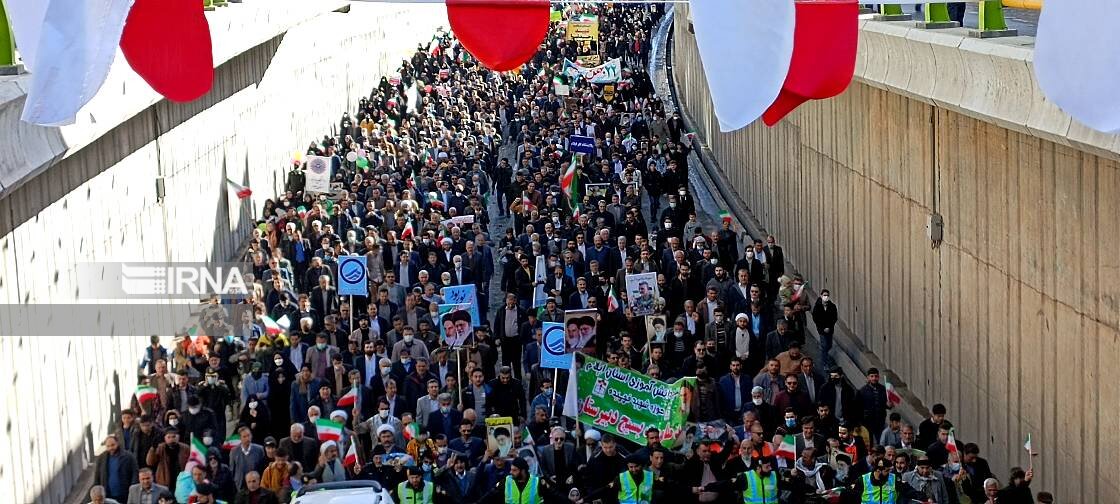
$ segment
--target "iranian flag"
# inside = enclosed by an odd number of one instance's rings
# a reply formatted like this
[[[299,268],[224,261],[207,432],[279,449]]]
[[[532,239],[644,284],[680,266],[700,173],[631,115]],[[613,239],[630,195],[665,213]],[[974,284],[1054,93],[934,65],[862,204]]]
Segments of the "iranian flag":
[[[281,329],[282,331],[286,331],[290,329],[291,321],[286,313],[281,319],[277,320],[276,323]]]
[[[222,445],[222,449],[227,450],[232,450],[240,444],[240,435],[235,432],[225,439]]]
[[[561,179],[561,188],[564,194],[568,197],[570,201],[574,201],[578,200],[578,189],[575,178],[576,178],[577,160],[576,154],[574,152],[571,160]]]
[[[950,429],[947,439],[946,445],[946,449],[949,454],[958,453],[958,448],[957,443],[955,437],[955,431],[952,429]]]
[[[146,385],[140,385],[135,392],[135,397],[140,404],[156,399],[158,396],[158,391],[153,387]]]
[[[250,188],[241,185],[227,178],[227,182],[232,190],[234,190],[238,198],[242,200],[249,198],[253,194]]]
[[[208,448],[202,440],[192,435],[191,437],[190,450],[188,458],[188,465],[192,462],[205,466],[206,462],[206,455],[208,451]]]
[[[724,210],[720,212],[720,214],[721,222],[725,223],[729,223],[732,221],[732,217],[730,213],[728,211]]]
[[[409,240],[413,238],[415,231],[413,224],[411,220],[409,220],[404,227],[401,233],[400,238],[403,240]]]
[[[888,407],[892,408],[897,405],[901,404],[902,400],[901,396],[890,382],[884,378],[884,386],[886,391],[886,395]]]
[[[607,304],[607,310],[609,313],[617,311],[621,308],[621,303],[617,295],[615,290],[614,285],[612,285],[608,295]]]
[[[794,435],[785,435],[774,455],[777,457],[782,457],[791,460],[796,460],[796,453],[795,455],[796,448],[795,439]]]
[[[270,335],[274,335],[279,334],[282,330],[279,324],[274,320],[270,317],[266,315],[262,315],[261,320],[265,327],[266,332]]]
[[[348,468],[358,463],[358,460],[356,448],[356,443],[351,442],[345,456],[343,460],[343,465]]]
[[[321,418],[316,421],[316,428],[319,442],[322,442],[332,440],[338,442],[341,440],[343,429],[343,424],[325,419]]]
[[[357,387],[352,387],[348,392],[338,399],[337,406],[344,406],[351,407],[355,404],[358,399],[358,391]]]
[[[410,441],[419,437],[420,429],[418,422],[413,422],[404,427],[403,437],[406,441]]]

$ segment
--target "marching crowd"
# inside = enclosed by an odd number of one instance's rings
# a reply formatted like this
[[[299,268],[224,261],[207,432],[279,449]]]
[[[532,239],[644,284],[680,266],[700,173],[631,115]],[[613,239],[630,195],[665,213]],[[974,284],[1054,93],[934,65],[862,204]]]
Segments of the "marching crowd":
[[[568,6],[566,17],[585,11],[598,15],[602,59],[621,58],[627,65],[613,90],[562,72],[578,51],[556,22],[538,54],[518,72],[498,74],[470,59],[450,34],[442,34],[401,64],[399,75],[383,79],[353,115],[343,115],[337,134],[312,142],[305,154],[330,158],[332,192],[312,195],[298,160],[288,175],[285,193],[268,202],[245,256],[253,270],[251,290],[238,298],[212,301],[199,318],[198,330],[177,337],[170,349],[154,336],[140,366],[141,388],[97,462],[92,501],[134,504],[227,502],[261,504],[288,502],[304,485],[345,480],[378,480],[400,503],[679,502],[1032,503],[1032,471],[1015,468],[1005,480],[996,479],[974,443],[958,443],[945,407],[937,405],[919,426],[902,423],[876,370],[869,370],[865,383],[850,384],[827,355],[838,313],[827,289],[813,300],[800,277],[786,274],[784,252],[773,236],[752,238],[737,233],[728,219],[706,229],[690,192],[687,159],[692,141],[677,113],[666,113],[644,68],[662,5]],[[643,446],[574,422],[560,413],[568,372],[541,369],[541,322],[563,322],[565,310],[594,309],[597,329],[583,351],[665,381],[696,376],[690,422],[722,426],[722,432],[664,444],[654,428]],[[481,319],[464,348],[451,348],[442,336],[470,319],[453,320],[441,331],[444,288],[474,284]],[[626,298],[625,275],[656,272],[657,342]],[[339,257],[364,256],[370,295],[350,297],[337,294]],[[515,427],[501,434],[511,449],[488,446],[485,419],[510,416]],[[594,154],[572,156],[570,135],[594,137]],[[806,342],[810,323],[821,336],[823,352],[810,356]],[[586,191],[594,184],[610,184],[605,195]]]

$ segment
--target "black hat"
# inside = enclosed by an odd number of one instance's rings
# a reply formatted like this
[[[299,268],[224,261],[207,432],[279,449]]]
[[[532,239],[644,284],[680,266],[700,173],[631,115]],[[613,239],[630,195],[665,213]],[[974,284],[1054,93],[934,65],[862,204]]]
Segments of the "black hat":
[[[891,467],[887,460],[883,458],[879,458],[874,464],[874,469],[888,469]]]
[[[628,464],[644,465],[648,462],[648,458],[635,453],[630,455],[626,460]]]
[[[512,462],[512,466],[518,468],[522,471],[528,471],[529,466],[526,460],[520,457],[517,457]]]
[[[271,446],[276,447],[277,443],[276,439],[272,436],[269,436],[264,439],[264,446]]]

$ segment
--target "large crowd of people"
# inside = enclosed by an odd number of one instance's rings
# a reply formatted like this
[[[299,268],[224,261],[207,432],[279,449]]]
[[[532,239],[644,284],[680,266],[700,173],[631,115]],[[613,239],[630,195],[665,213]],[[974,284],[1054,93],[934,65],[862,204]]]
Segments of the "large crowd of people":
[[[700,215],[689,184],[688,157],[693,143],[678,114],[667,113],[645,69],[662,5],[616,3],[566,7],[566,20],[580,13],[598,15],[601,61],[620,58],[625,71],[611,89],[564,73],[564,59],[575,61],[581,48],[565,39],[563,25],[554,23],[538,54],[517,72],[497,73],[482,67],[446,32],[422,47],[341,121],[337,133],[312,142],[305,154],[331,159],[332,192],[311,194],[298,159],[287,176],[286,192],[266,204],[245,256],[253,270],[251,291],[206,307],[196,329],[167,348],[154,336],[140,366],[141,384],[151,395],[137,395],[97,462],[93,501],[134,504],[227,502],[261,504],[285,502],[308,484],[360,479],[378,481],[399,503],[688,502],[1032,503],[1031,470],[1014,469],[1004,484],[995,478],[975,443],[958,443],[945,407],[937,405],[918,427],[901,422],[876,369],[853,385],[827,357],[838,310],[828,290],[811,295],[800,277],[787,274],[783,250],[773,236],[749,237],[727,220]],[[690,424],[723,425],[718,436],[664,442],[654,427],[642,446],[562,416],[568,372],[541,368],[541,326],[576,310],[593,310],[594,335],[579,345],[589,354],[661,380],[697,377]],[[440,318],[446,288],[473,284],[481,324]],[[369,296],[339,296],[338,259],[352,254],[366,258]],[[625,282],[628,274],[655,273],[654,318],[635,315]],[[498,448],[488,444],[486,418],[511,417]],[[593,137],[595,153],[572,156],[570,135]],[[811,352],[810,323],[821,336],[823,352]],[[466,344],[462,349],[447,345],[452,330]],[[786,435],[793,435],[792,452],[781,447]]]

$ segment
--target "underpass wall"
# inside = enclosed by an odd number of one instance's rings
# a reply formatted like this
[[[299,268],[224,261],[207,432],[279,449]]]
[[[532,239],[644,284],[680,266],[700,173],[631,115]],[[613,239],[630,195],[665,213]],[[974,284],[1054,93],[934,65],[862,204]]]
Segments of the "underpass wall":
[[[347,6],[346,2],[278,0],[237,4],[207,14],[214,40],[216,69],[213,91],[195,102],[180,105],[162,100],[118,58],[105,85],[70,127],[44,128],[18,122],[29,75],[0,81],[0,304],[80,302],[81,298],[74,265],[94,261],[223,261],[236,256],[250,229],[254,211],[281,189],[293,154],[337,127],[342,110],[354,111],[359,100],[420,43],[428,43],[436,27],[448,24],[441,5],[354,4],[347,13],[333,11]],[[0,365],[10,376],[0,384],[4,410],[0,415],[0,494],[5,502],[62,503],[73,489],[88,485],[88,466],[136,386],[137,364],[147,340],[145,328],[152,320],[87,320],[91,333],[119,336],[52,337],[26,335],[20,328],[29,323],[46,328],[67,318],[66,309],[58,309],[57,320],[29,321],[0,317]],[[240,204],[226,190],[226,177],[253,188],[252,202]],[[185,319],[191,305],[170,303],[159,317],[169,321]],[[158,179],[163,178],[164,194],[157,194]]]
[[[945,403],[960,440],[976,442],[1004,485],[1011,467],[1029,465],[1023,442],[1030,432],[1036,452],[1034,490],[1051,490],[1064,502],[1120,503],[1120,484],[1105,469],[1120,464],[1120,446],[1113,437],[1120,406],[1120,254],[1120,166],[1116,152],[1117,137],[1089,132],[1044,100],[1033,81],[1028,41],[1007,41],[988,47],[954,32],[916,33],[897,24],[863,23],[856,80],[841,97],[807,103],[772,129],[758,123],[731,134],[720,134],[685,8],[678,6],[673,68],[680,101],[736,193],[785,248],[787,256],[816,292],[828,288],[859,348],[843,348],[847,353],[869,350],[886,363],[924,404]],[[927,217],[936,213],[944,217],[944,240],[936,248],[926,234]]]

